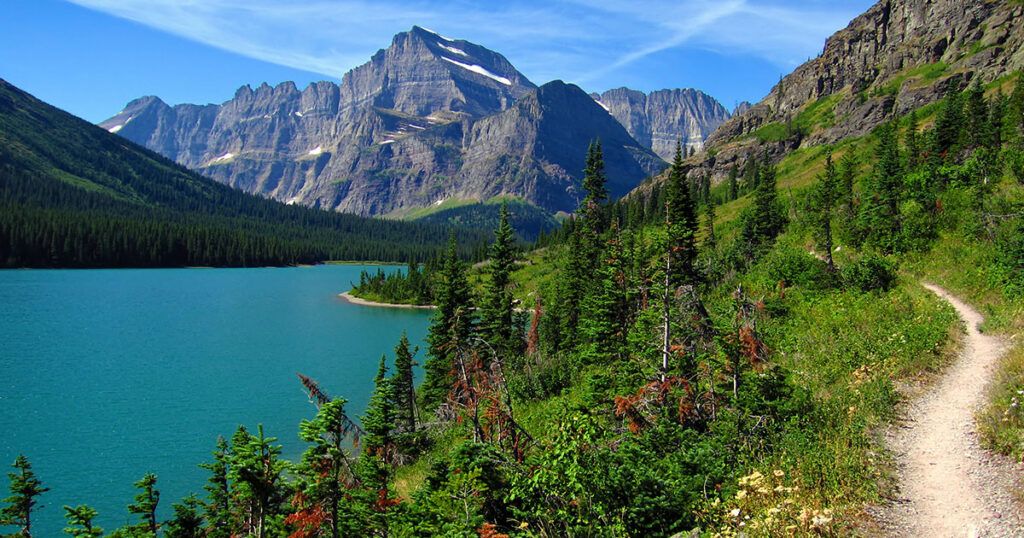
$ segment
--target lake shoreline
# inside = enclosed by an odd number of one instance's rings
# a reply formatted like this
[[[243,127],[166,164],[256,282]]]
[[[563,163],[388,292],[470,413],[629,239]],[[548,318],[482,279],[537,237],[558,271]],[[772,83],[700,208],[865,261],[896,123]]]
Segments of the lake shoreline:
[[[388,303],[371,301],[357,297],[348,292],[338,293],[339,298],[348,303],[363,306],[390,308],[417,309],[434,309],[437,307],[433,305],[417,305],[393,303]]]

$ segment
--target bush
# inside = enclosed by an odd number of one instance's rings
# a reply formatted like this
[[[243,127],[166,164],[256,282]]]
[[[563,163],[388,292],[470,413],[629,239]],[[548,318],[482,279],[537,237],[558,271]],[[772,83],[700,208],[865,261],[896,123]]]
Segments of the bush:
[[[897,278],[896,273],[899,265],[896,261],[873,252],[868,252],[859,259],[845,266],[841,270],[842,277],[847,286],[866,292],[877,290],[886,291],[892,288]]]

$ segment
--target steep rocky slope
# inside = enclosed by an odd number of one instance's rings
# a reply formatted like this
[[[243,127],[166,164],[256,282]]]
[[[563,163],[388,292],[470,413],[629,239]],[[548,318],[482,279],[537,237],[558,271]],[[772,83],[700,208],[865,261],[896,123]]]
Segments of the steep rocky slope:
[[[715,150],[694,160],[691,175],[711,173],[714,183],[724,180],[732,164],[764,151],[777,159],[794,148],[833,143],[847,137],[863,135],[885,120],[940,99],[949,83],[964,86],[976,80],[987,83],[1024,67],[1024,33],[1020,28],[1024,6],[1016,2],[949,0],[882,0],[828,39],[821,54],[782,79],[762,101],[727,121],[707,139],[706,146]]]
[[[713,97],[694,89],[659,90],[648,94],[626,88],[619,88],[591,95],[616,118],[638,142],[651,149],[668,162],[674,157],[677,140],[681,140],[685,148],[696,151],[702,150],[707,137],[731,116],[729,112]]]
[[[453,201],[482,201],[500,195],[519,197],[552,213],[574,210],[587,146],[596,137],[603,141],[613,193],[623,194],[665,164],[648,149],[642,147],[604,110],[577,88],[556,81],[539,90],[499,54],[473,43],[450,39],[416,27],[395,37],[390,47],[375,54],[369,62],[345,74],[340,85],[322,81],[299,91],[293,83],[239,89],[234,98],[221,105],[179,105],[172,108],[153,96],[136,100],[101,126],[231,186],[284,201],[366,215],[401,215]]]

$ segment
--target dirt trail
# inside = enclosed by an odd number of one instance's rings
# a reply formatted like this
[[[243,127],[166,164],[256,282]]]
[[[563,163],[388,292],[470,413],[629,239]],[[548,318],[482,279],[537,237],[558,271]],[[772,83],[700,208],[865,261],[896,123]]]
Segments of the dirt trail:
[[[885,508],[877,520],[889,535],[923,537],[983,537],[1024,536],[1024,520],[1012,494],[1021,474],[1015,465],[980,448],[974,426],[974,414],[984,402],[985,389],[1005,348],[1001,339],[981,334],[978,327],[984,319],[978,312],[938,286],[925,284],[926,288],[946,300],[957,310],[967,329],[959,357],[939,382],[907,409],[907,423],[889,433],[888,445],[894,450],[899,466],[900,498]]]

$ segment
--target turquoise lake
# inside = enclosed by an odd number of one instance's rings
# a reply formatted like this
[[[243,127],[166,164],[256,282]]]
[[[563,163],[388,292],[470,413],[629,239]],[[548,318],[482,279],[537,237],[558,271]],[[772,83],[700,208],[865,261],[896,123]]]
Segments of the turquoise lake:
[[[356,306],[337,298],[366,267],[340,265],[295,268],[122,270],[0,270],[0,454],[4,480],[0,498],[7,497],[6,473],[19,453],[25,453],[48,492],[41,497],[42,508],[32,515],[35,536],[58,536],[65,523],[62,505],[88,504],[100,512],[96,522],[109,531],[125,524],[136,489],[131,485],[149,471],[159,475],[160,519],[170,518],[172,503],[193,492],[203,499],[208,472],[197,464],[209,461],[219,434],[228,439],[240,424],[254,431],[262,423],[266,435],[277,437],[285,458],[295,462],[305,447],[297,436],[299,422],[316,414],[295,373],[313,377],[330,396],[347,398],[350,417],[364,413],[381,355],[393,360],[393,348],[404,330],[422,349],[431,311]]]

